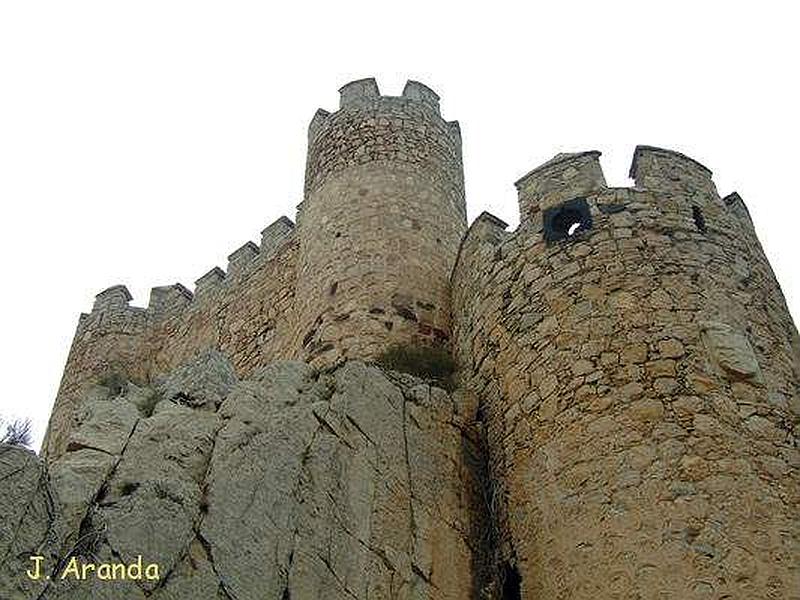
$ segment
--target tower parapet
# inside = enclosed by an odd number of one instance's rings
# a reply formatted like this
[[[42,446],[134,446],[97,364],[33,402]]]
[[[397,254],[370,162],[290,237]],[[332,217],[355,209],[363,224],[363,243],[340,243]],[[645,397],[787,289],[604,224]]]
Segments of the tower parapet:
[[[690,195],[705,194],[714,198],[719,198],[712,177],[712,171],[697,161],[679,152],[647,145],[636,146],[629,174],[634,180],[637,188],[663,191],[671,193],[681,193]]]
[[[305,202],[321,183],[340,170],[382,161],[417,168],[428,177],[428,183],[447,195],[456,211],[466,214],[463,185],[463,167],[461,163],[461,138],[458,123],[445,121],[440,117],[438,95],[422,83],[408,81],[402,96],[381,96],[373,78],[353,81],[340,89],[340,109],[334,113],[318,110],[311,122],[306,171]]]
[[[606,184],[599,160],[601,153],[596,150],[574,153],[562,153],[526,174],[515,183],[519,197],[520,222],[524,227],[533,223],[540,212],[566,200],[604,189]]]

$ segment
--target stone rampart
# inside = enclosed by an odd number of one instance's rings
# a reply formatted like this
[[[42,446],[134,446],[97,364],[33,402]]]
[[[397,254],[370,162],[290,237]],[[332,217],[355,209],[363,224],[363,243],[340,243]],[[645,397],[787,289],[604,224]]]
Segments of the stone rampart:
[[[255,368],[275,360],[292,357],[291,343],[294,327],[293,309],[297,252],[297,241],[291,221],[283,217],[263,231],[261,248],[250,241],[229,256],[228,273],[216,266],[197,280],[194,294],[181,284],[153,287],[147,309],[131,306],[131,295],[123,285],[114,286],[97,295],[92,312],[82,315],[75,335],[43,445],[43,452],[49,457],[60,456],[66,448],[66,441],[73,424],[77,400],[91,383],[119,375],[143,382],[155,379],[206,349],[218,349],[226,355],[240,376],[246,376]]]

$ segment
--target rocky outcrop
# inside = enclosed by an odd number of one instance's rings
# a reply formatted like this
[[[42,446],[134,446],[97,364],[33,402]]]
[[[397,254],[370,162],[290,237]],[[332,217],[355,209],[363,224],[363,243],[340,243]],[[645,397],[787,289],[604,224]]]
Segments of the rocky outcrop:
[[[422,598],[443,599],[479,598],[485,557],[482,531],[481,454],[473,432],[475,406],[466,395],[450,394],[419,379],[355,361],[322,373],[303,363],[272,363],[240,382],[222,355],[210,352],[147,389],[128,384],[104,390],[96,386],[83,405],[67,452],[47,468],[29,452],[8,447],[0,457],[0,507],[6,518],[0,527],[0,599],[50,599],[117,598],[255,600]],[[79,581],[74,573],[86,563],[135,565],[141,556],[141,576],[103,580],[97,570]],[[44,578],[34,582],[26,575],[32,555],[43,555]],[[146,577],[147,564],[157,564],[158,578]]]
[[[32,452],[18,447],[0,445],[0,587],[0,598],[7,599],[26,598],[38,598],[44,586],[44,582],[32,580],[24,575],[30,565],[29,556],[34,555],[42,556],[52,564],[59,555],[60,543],[63,538],[63,526],[58,505],[54,499],[46,468]]]

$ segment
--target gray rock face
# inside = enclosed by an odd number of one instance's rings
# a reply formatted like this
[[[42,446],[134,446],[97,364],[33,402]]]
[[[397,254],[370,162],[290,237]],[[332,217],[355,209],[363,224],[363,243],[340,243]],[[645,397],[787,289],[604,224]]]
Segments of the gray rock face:
[[[158,386],[160,392],[165,399],[194,408],[203,407],[214,411],[237,382],[235,372],[229,361],[219,352],[211,350],[202,354],[192,362],[177,369]]]
[[[27,555],[2,563],[7,583],[0,591],[0,598],[145,598],[168,600],[211,598],[220,600],[478,598],[481,552],[481,490],[476,467],[481,457],[469,431],[475,407],[413,377],[390,374],[358,361],[322,374],[304,363],[284,362],[267,365],[247,381],[238,382],[221,355],[207,355],[165,379],[158,388],[162,399],[151,416],[137,410],[137,402],[150,395],[145,388],[110,399],[94,394],[87,404],[84,425],[76,431],[72,449],[52,465],[50,478],[34,456],[14,450],[15,464],[24,466],[14,485],[44,507],[52,491],[51,517],[34,516],[24,528],[34,540],[51,539],[48,566],[55,579],[35,585],[26,579]],[[130,578],[113,580],[60,578],[70,564],[103,561],[133,565],[139,558],[158,567],[158,579]],[[106,415],[114,425],[106,430],[95,425],[98,415]],[[13,540],[16,524],[0,540]],[[0,490],[3,509],[9,502]]]
[[[44,587],[44,582],[30,579],[24,574],[32,566],[28,556],[35,555],[43,556],[52,565],[57,558],[63,534],[63,526],[60,519],[59,508],[54,500],[45,467],[32,452],[18,447],[0,445],[0,598],[7,599],[26,598],[37,598]]]
[[[120,454],[139,416],[138,410],[134,405],[122,398],[94,400],[84,403],[78,417],[79,425],[70,438],[68,449],[73,451],[83,448],[90,448],[112,455]]]

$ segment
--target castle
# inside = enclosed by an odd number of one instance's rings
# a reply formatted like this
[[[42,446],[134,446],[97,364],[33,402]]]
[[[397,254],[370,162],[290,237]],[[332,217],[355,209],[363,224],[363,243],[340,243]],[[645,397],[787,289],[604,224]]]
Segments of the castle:
[[[300,360],[320,369],[373,358],[393,345],[449,349],[458,366],[458,390],[478,400],[473,422],[485,445],[492,553],[502,580],[495,593],[504,598],[799,598],[800,458],[795,434],[800,412],[800,339],[741,198],[735,193],[720,198],[707,167],[678,152],[647,146],[637,146],[631,167],[632,188],[607,187],[596,150],[556,156],[518,180],[520,224],[512,233],[500,218],[484,212],[467,228],[459,124],[441,118],[438,94],[419,82],[408,81],[400,97],[381,96],[374,78],[345,84],[337,112],[318,110],[310,123],[304,197],[294,223],[284,216],[263,230],[260,246],[248,242],[230,254],[225,272],[216,266],[197,280],[193,293],[181,284],[152,288],[148,308],[131,307],[129,291],[119,284],[97,294],[91,313],[81,315],[42,449],[49,462],[66,453],[76,413],[88,387],[113,369],[147,382],[180,366],[207,349],[219,350],[243,379],[273,361]],[[411,597],[451,598],[443,592]]]

